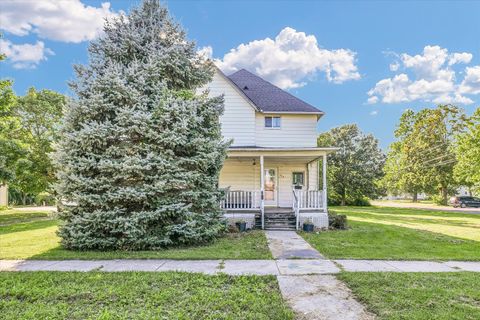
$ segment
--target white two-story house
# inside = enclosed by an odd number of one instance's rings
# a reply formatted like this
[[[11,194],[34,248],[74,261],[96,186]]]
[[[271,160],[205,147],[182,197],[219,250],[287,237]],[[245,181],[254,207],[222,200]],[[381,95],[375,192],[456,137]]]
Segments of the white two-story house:
[[[325,113],[248,71],[243,69],[228,76],[217,70],[209,86],[210,96],[224,95],[225,109],[221,118],[222,132],[225,138],[234,140],[228,151],[228,156],[220,173],[219,186],[226,189],[226,196],[221,205],[230,220],[246,220],[248,225],[269,229],[279,228],[299,228],[306,219],[311,220],[318,227],[328,227],[328,221],[326,196],[327,192],[326,177],[327,155],[337,149],[333,148],[317,148],[317,122]]]

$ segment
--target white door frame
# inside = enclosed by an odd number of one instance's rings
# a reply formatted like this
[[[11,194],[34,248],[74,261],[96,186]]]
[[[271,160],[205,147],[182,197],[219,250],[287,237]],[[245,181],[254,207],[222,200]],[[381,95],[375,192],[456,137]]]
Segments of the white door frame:
[[[265,167],[263,173],[262,173],[264,176],[264,184],[266,180],[265,173],[268,170],[274,170],[275,172],[275,183],[274,196],[274,200],[265,200],[265,206],[271,206],[275,207],[278,206],[278,193],[279,187],[278,183],[279,179],[278,174],[278,168],[276,167]]]

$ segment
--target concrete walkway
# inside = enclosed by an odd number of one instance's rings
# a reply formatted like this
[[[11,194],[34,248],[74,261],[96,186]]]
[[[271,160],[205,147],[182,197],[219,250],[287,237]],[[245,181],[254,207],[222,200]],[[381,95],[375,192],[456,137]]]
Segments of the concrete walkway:
[[[299,319],[329,319],[348,320],[373,319],[374,315],[368,313],[363,305],[356,301],[348,287],[333,276],[320,274],[341,272],[339,268],[331,261],[326,259],[294,231],[267,231],[266,235],[269,247],[275,259],[281,275],[277,276],[281,293],[287,303],[295,312]]]
[[[279,276],[277,277],[282,294],[284,298],[293,310],[295,310],[299,319],[322,319],[335,320],[360,319],[364,320],[369,319],[373,319],[376,317],[367,311],[363,305],[356,301],[348,287],[342,282],[331,275],[309,275],[307,276]]]
[[[197,272],[209,274],[225,273],[231,275],[285,275],[289,276],[300,275],[321,275],[338,273],[341,269],[347,272],[448,272],[463,271],[480,272],[480,262],[460,261],[437,262],[429,261],[354,260],[299,259],[261,260],[161,260],[153,259],[141,260],[122,259],[118,260],[0,260],[0,271],[91,271],[95,270],[109,272],[132,271],[149,271],[153,272],[172,271]]]
[[[324,257],[316,250],[312,247],[300,236],[296,232],[292,231],[265,231],[268,242],[269,248],[273,255],[274,259],[324,259]]]

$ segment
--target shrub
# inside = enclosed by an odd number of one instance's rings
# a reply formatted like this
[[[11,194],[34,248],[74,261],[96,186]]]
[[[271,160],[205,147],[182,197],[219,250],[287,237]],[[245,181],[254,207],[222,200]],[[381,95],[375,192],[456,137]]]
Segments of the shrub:
[[[350,206],[371,206],[369,199],[365,197],[361,197],[363,198],[347,198],[346,201],[345,205]],[[337,206],[341,205],[341,199],[338,197],[333,196],[329,196],[328,200],[328,204],[330,205]]]
[[[347,216],[345,215],[337,214],[333,212],[329,212],[328,215],[329,225],[329,229],[338,229],[343,230],[347,229]]]
[[[435,204],[440,205],[447,205],[447,204],[445,200],[442,196],[438,195],[433,195],[432,194],[431,199]]]

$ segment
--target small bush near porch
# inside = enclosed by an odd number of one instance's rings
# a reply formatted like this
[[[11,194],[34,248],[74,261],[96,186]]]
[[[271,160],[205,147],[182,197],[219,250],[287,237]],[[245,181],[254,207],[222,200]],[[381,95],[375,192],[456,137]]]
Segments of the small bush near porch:
[[[241,276],[233,277],[224,275],[212,276],[169,272],[165,273],[133,272],[108,273],[94,272],[83,273],[79,272],[24,272],[20,273],[4,272],[0,274],[0,310],[2,310],[2,319],[156,319],[293,319],[293,313],[285,304],[281,297],[276,279],[272,276]]]
[[[63,248],[60,244],[56,231],[58,227],[59,221],[51,216],[46,212],[9,210],[2,210],[0,214],[0,259],[48,259],[52,260],[75,259],[151,259],[155,258],[162,259],[272,259],[264,232],[259,230],[242,233],[227,234],[206,245],[185,247],[163,250],[141,251],[74,251]]]

